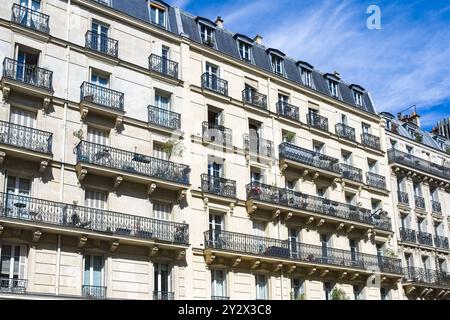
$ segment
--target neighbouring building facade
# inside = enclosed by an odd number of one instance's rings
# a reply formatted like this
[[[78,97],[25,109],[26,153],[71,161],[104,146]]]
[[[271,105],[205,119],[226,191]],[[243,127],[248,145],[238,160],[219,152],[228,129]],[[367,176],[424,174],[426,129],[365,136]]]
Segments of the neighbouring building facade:
[[[337,73],[322,73],[306,62],[293,60],[279,50],[263,46],[261,37],[252,38],[226,30],[220,17],[214,22],[188,13],[161,1],[129,0],[6,0],[0,11],[1,104],[0,109],[0,271],[0,298],[139,299],[304,299],[329,300],[343,294],[349,299],[404,299],[418,297],[448,298],[450,286],[413,284],[403,257],[408,251],[419,262],[421,252],[440,263],[426,265],[444,274],[448,261],[448,247],[407,244],[401,238],[397,185],[392,182],[399,174],[387,152],[393,133],[386,129],[386,115],[378,116],[368,92],[358,84],[346,84]],[[428,180],[431,189],[437,181],[441,215],[431,211],[431,199],[426,198],[430,231],[433,221],[440,221],[436,238],[440,245],[447,238],[448,169]],[[406,180],[423,174],[411,175],[406,171]],[[425,295],[421,288],[434,291]]]

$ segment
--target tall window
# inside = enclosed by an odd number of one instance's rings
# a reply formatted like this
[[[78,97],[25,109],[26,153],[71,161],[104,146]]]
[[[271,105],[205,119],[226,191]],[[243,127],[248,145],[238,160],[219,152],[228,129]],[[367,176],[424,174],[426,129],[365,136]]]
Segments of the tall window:
[[[153,218],[166,221],[170,221],[171,219],[172,205],[167,203],[158,202],[154,201],[156,202],[153,202]]]
[[[312,73],[311,71],[304,68],[301,68],[301,76],[303,83],[305,86],[312,87]]]
[[[214,213],[209,214],[209,229],[210,233],[209,240],[211,242],[216,246],[214,247],[219,247],[223,244],[222,241],[222,230],[224,230],[224,220],[223,215]]]
[[[256,285],[256,299],[259,300],[267,300],[268,298],[268,292],[267,279],[265,275],[261,274],[257,274],[255,275]]]
[[[211,270],[211,293],[212,299],[217,299],[224,298],[227,296],[226,285],[226,274],[224,270]]]
[[[170,269],[168,264],[154,263],[154,290],[157,295],[158,299],[163,300],[169,300],[169,292],[171,292],[171,284]]]
[[[305,294],[304,281],[303,279],[295,278],[293,279],[292,280],[292,299],[295,300],[304,300],[305,298]]]
[[[19,282],[13,280],[21,279],[25,279],[26,277],[25,271],[27,255],[27,247],[24,245],[10,245],[4,244],[0,246],[0,292],[3,288],[7,288],[11,289],[20,285]]]
[[[84,255],[84,265],[83,284],[84,286],[93,287],[104,287],[104,260],[102,256],[96,255]],[[91,291],[94,292],[94,290]]]
[[[7,215],[10,215],[22,217],[27,215],[28,213],[27,207],[29,206],[29,202],[25,197],[30,196],[31,180],[23,178],[12,176],[7,176],[7,195],[8,193],[7,202]]]
[[[86,190],[85,193],[85,206],[91,208],[102,209],[102,210],[106,209],[107,203],[107,193],[102,191],[90,190]]]
[[[201,25],[200,28],[201,38],[203,43],[208,45],[212,46],[214,45],[213,36],[213,29],[210,28],[204,25]]]
[[[38,16],[34,14],[30,14],[27,12],[21,12],[21,24],[26,25],[29,27],[33,27],[35,24],[42,23],[38,20],[40,20]],[[40,11],[41,5],[41,1],[39,0],[20,0],[20,5],[27,8],[31,9],[35,11]]]
[[[332,287],[330,282],[324,282],[323,285],[323,287],[325,295],[325,300],[330,300],[331,298],[331,293]]]
[[[338,84],[337,82],[332,80],[328,80],[328,85],[330,92],[331,95],[335,97],[339,97],[338,88]]]
[[[275,55],[272,55],[271,59],[272,63],[272,68],[273,72],[277,73],[278,74],[283,74],[283,60],[279,57]]]
[[[362,288],[358,285],[353,285],[354,300],[364,300]]]
[[[93,49],[100,51],[104,53],[108,53],[108,44],[109,26],[100,22],[96,21],[92,21],[91,27],[92,35],[91,39],[90,48]]]
[[[159,93],[155,93],[155,106],[161,109],[168,110],[170,110],[170,97],[166,96],[168,95],[163,95]]]
[[[27,83],[34,84],[41,79],[37,79],[36,73],[32,70],[38,65],[39,53],[31,50],[20,47],[17,53],[17,57],[18,65],[16,71],[16,79]]]
[[[362,95],[361,93],[357,91],[353,91],[353,94],[356,105],[360,107],[363,106],[363,102]]]
[[[368,134],[370,134],[371,130],[371,126],[369,124],[363,123],[362,124],[362,132]]]
[[[251,47],[247,43],[240,41],[239,44],[239,49],[240,55],[242,59],[247,61],[251,61]]]
[[[167,160],[165,161],[169,160],[169,153],[165,150],[163,145],[158,143],[154,143],[153,148],[153,157],[158,159]]]
[[[380,287],[380,292],[381,300],[390,300],[390,290],[386,288],[382,287],[381,289]]]
[[[87,133],[87,141],[89,142],[107,146],[109,143],[109,133],[108,131],[95,128],[91,127],[88,127]]]
[[[150,3],[150,10],[151,22],[154,24],[156,24],[162,27],[165,27],[166,25],[166,11],[164,7],[157,5],[152,3],[151,5]]]
[[[105,74],[100,73],[100,72],[93,70],[92,69],[91,78],[91,83],[92,83],[96,85],[104,87],[108,87],[109,85],[109,76]]]

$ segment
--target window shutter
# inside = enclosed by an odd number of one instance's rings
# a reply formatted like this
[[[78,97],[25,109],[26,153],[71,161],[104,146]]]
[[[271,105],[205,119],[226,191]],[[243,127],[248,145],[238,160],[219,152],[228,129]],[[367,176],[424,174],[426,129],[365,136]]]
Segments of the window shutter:
[[[20,245],[20,249],[19,268],[19,279],[26,279],[27,277],[27,268],[26,270],[27,264],[27,246],[25,245]]]

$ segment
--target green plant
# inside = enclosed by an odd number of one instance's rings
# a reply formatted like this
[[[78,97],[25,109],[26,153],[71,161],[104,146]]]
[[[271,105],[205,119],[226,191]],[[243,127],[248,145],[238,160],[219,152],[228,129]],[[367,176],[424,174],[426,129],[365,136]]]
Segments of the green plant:
[[[346,295],[345,291],[340,288],[335,287],[332,292],[331,295],[331,300],[348,300],[347,296]]]
[[[283,139],[287,141],[288,142],[292,142],[295,137],[295,133],[291,132],[284,132],[283,135]]]
[[[417,142],[422,142],[423,140],[423,135],[417,132],[414,133],[415,139]]]
[[[390,248],[386,248],[384,251],[384,253],[386,257],[397,258],[398,256],[394,250]]]
[[[291,292],[290,295],[290,300],[306,300],[306,296],[305,293],[300,293],[299,295],[295,295],[294,292]]]
[[[171,140],[167,140],[163,145],[163,151],[167,153],[168,153],[169,157],[173,154],[177,154],[176,155],[181,157],[183,155],[184,147],[181,141]]]

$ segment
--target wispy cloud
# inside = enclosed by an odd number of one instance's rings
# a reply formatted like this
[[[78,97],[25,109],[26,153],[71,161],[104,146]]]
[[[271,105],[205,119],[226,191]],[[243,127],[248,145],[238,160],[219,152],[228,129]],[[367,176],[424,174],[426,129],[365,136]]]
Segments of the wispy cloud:
[[[171,2],[171,5],[174,6],[181,8],[184,8],[188,6],[191,1],[192,0],[175,0]]]

